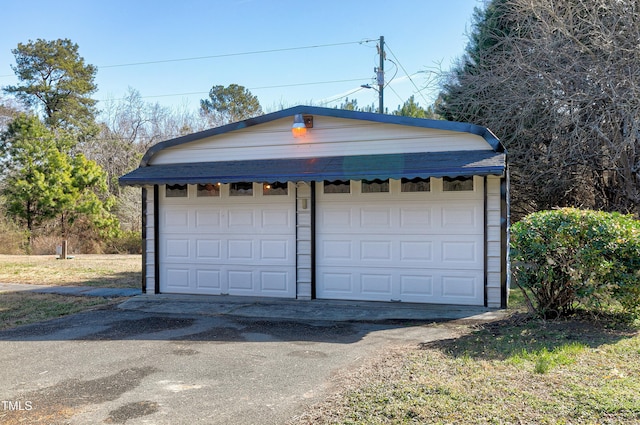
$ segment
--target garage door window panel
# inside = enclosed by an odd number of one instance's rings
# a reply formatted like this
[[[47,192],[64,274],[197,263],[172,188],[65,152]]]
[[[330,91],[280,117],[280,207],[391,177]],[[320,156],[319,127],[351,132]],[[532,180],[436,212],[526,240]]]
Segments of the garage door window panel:
[[[288,183],[274,182],[272,183],[263,183],[263,196],[288,196]]]
[[[229,189],[229,196],[253,196],[253,183],[249,182],[238,182],[236,183],[231,183]]]
[[[401,185],[401,192],[431,192],[431,183],[430,178],[416,178],[412,179],[402,178]]]
[[[443,177],[443,191],[447,192],[474,191],[474,182],[472,177],[455,177],[457,178]]]
[[[220,197],[220,183],[209,183],[207,184],[197,184],[197,197]]]
[[[385,193],[389,192],[389,179],[383,180],[377,179],[375,180],[362,180],[362,193]]]
[[[174,184],[176,185],[165,185],[165,196],[168,198],[184,198],[188,197],[188,185]]]
[[[323,192],[326,194],[347,194],[351,192],[350,183],[349,179],[345,181],[343,180],[328,181],[324,180],[324,188]]]

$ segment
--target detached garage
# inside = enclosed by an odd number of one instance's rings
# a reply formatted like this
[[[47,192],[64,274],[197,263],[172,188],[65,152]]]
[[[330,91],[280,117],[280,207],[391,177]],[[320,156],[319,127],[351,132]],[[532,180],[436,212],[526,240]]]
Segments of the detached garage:
[[[469,124],[313,107],[300,106],[163,142],[149,149],[138,169],[120,178],[120,184],[143,187],[143,291],[157,293],[264,296],[305,299],[335,299],[477,305],[491,307],[506,307],[508,286],[507,260],[508,184],[506,153],[498,139],[486,128]]]

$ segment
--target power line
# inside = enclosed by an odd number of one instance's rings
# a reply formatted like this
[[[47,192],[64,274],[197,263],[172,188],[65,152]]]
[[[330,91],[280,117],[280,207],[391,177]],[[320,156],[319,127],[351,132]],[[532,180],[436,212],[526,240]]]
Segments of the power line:
[[[417,86],[409,74],[400,62],[392,50],[388,45],[386,42],[386,46],[388,50],[394,58],[409,80],[416,90],[420,95],[424,101],[425,105],[426,107],[429,103],[422,93],[422,92]]]
[[[299,50],[303,50],[317,48],[332,47],[346,45],[367,43],[377,40],[364,39],[366,40],[346,42],[326,44],[284,48],[232,53],[196,57],[173,59],[140,62],[120,64],[101,66],[97,67],[102,69],[109,68],[144,65],[164,63],[199,60],[248,55],[272,53]]]
[[[402,98],[391,85],[386,86],[397,96],[400,101],[400,102],[404,102],[406,100]]]
[[[313,45],[260,50],[255,51],[239,52],[223,54],[184,58],[167,59],[139,62],[137,62],[97,66],[98,69],[104,69],[122,67],[177,62],[190,61],[238,56],[249,55],[273,53],[300,50],[340,46],[356,44],[363,44],[378,41],[375,39],[365,39],[358,41],[354,41],[335,43]],[[6,75],[0,75],[0,78],[15,76],[13,74],[8,74]]]
[[[128,63],[98,66],[99,69],[144,65],[209,59],[247,55],[274,53],[288,51],[330,47],[358,44],[362,44],[380,41],[377,39],[361,39],[363,40],[335,43],[291,47],[253,51],[194,57]],[[356,79],[348,79],[328,81],[296,83],[280,85],[253,87],[247,88],[250,90],[255,90],[279,88],[314,85],[361,81],[366,78],[360,78]],[[210,93],[208,92],[198,91],[200,92],[189,92],[169,94],[163,94],[144,96],[139,96],[142,98],[156,98],[182,96],[201,95]],[[334,102],[362,90],[362,86],[352,91],[345,95],[340,96],[322,103],[326,104]],[[123,98],[117,99],[104,99],[99,101],[123,100]],[[12,75],[0,75],[0,77],[9,77]],[[395,90],[394,93],[399,97]]]
[[[338,83],[349,82],[362,81],[363,78],[358,78],[356,79],[350,79],[338,80],[315,82],[308,82],[279,85],[252,87],[247,89],[253,91],[264,89],[282,88],[291,87],[313,85],[331,84]],[[158,98],[163,97],[184,96],[197,95],[208,94],[209,91],[204,92],[192,92],[169,94],[164,94],[144,96],[139,96],[142,98]],[[116,99],[103,99],[98,101],[107,101],[122,100],[125,98],[120,98]]]
[[[364,89],[364,87],[359,87],[343,95],[338,96],[332,99],[320,102],[319,101],[320,105],[326,105],[335,102],[344,98],[346,98],[351,95]]]

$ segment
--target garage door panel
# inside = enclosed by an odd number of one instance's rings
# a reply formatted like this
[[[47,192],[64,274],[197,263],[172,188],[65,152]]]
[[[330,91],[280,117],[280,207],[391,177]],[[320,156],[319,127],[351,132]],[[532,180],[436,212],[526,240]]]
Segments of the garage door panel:
[[[392,242],[387,240],[365,240],[360,242],[359,259],[365,261],[371,260],[376,261],[393,261],[392,250]]]
[[[418,300],[422,299],[425,301],[432,300],[434,296],[433,276],[429,274],[418,275],[407,274],[400,276],[400,299],[405,299]]]
[[[165,269],[167,280],[167,287],[171,289],[177,289],[180,291],[190,287],[190,271],[188,267],[169,266]]]
[[[327,270],[328,271],[321,271],[319,274],[320,281],[324,284],[318,288],[318,297],[323,298],[331,298],[331,295],[345,295],[353,293],[354,289],[353,280],[354,276],[353,273]]]
[[[260,260],[268,260],[272,264],[275,262],[291,262],[291,255],[290,240],[260,240]]]
[[[283,272],[277,271],[262,271],[260,273],[261,291],[269,293],[270,292],[282,293],[286,292],[289,285],[290,277],[291,279],[290,273]]]
[[[318,223],[329,231],[335,232],[337,233],[344,230],[350,230],[353,225],[352,212],[350,209],[338,208],[337,209],[329,207],[326,209],[321,210],[318,219]]]
[[[421,264],[433,262],[434,258],[434,245],[433,241],[411,241],[403,240],[399,241],[400,253],[400,262],[407,264],[416,263]]]
[[[360,293],[365,297],[371,299],[390,300],[393,296],[392,290],[393,274],[394,273],[389,272],[385,273],[379,273],[375,274],[363,273],[360,274]]]
[[[195,241],[196,245],[196,260],[220,260],[222,257],[222,250],[221,248],[222,244],[220,239],[200,239]]]
[[[477,241],[443,241],[441,244],[441,249],[442,255],[441,260],[445,267],[449,266],[465,266],[477,267],[479,256],[483,253]]]
[[[249,270],[237,270],[233,269],[227,271],[228,285],[229,294],[236,294],[246,292],[255,293],[257,288],[256,287],[255,280],[253,275],[253,271]]]
[[[442,299],[451,303],[466,304],[476,304],[483,302],[484,296],[481,290],[482,286],[482,273],[478,272],[477,273],[461,274],[445,274],[441,277],[442,285]]]
[[[231,209],[228,213],[228,230],[233,233],[241,232],[244,233],[253,231],[255,226],[255,211],[251,209]]]
[[[479,305],[484,304],[484,228],[482,191],[470,193],[400,193],[392,190],[389,194],[379,194],[374,201],[365,194],[356,193],[330,196],[319,193],[317,207],[319,220],[317,224],[316,293],[319,298],[416,302]]]
[[[390,208],[383,208],[361,207],[359,210],[359,228],[365,227],[372,230],[385,229],[390,229],[392,225],[392,213]]]
[[[213,294],[217,295],[222,293],[222,287],[221,274],[220,270],[216,269],[211,269],[209,270],[205,269],[199,268],[195,270],[196,277],[196,281],[195,285],[198,290],[204,293]]]
[[[273,232],[280,232],[284,231],[287,232],[290,228],[292,219],[290,209],[268,209],[261,211],[261,228],[263,231],[268,233]]]
[[[195,213],[195,229],[201,232],[216,232],[220,231],[222,222],[222,211],[218,209],[213,210],[197,210]]]
[[[420,208],[410,207],[404,208],[400,207],[400,228],[422,229],[425,233],[433,228],[432,221],[433,213],[431,208],[424,206]]]
[[[294,197],[271,197],[249,199],[245,197],[240,200],[231,198],[193,198],[181,199],[179,205],[175,199],[160,199],[160,291],[170,293],[213,294],[272,296],[294,298],[296,294],[295,274],[296,270],[295,201]]]
[[[190,254],[190,239],[172,238],[166,238],[165,244],[166,258],[169,260],[175,260],[182,261],[189,258]]]
[[[323,240],[319,242],[320,251],[319,254],[319,258],[341,262],[349,264],[353,261],[354,257],[352,247],[354,243],[350,240]]]
[[[353,269],[349,271],[344,268],[336,268],[323,272],[319,277],[324,283],[316,289],[318,298],[381,301],[393,301],[477,305],[481,305],[485,299],[482,290],[482,271],[454,272],[448,270],[381,268],[377,269],[373,272],[369,269]]]
[[[479,206],[471,203],[467,203],[441,207],[440,213],[441,219],[441,229],[447,231],[451,230],[457,233],[468,231],[473,232],[477,232],[482,222],[482,211]]]
[[[162,227],[167,233],[180,232],[184,231],[184,229],[189,227],[189,211],[185,208],[183,209],[177,209],[165,210],[163,215],[161,215],[162,219]]]
[[[254,240],[238,239],[231,239],[227,241],[227,259],[232,262],[235,261],[241,261],[246,262],[246,260],[251,260],[255,258],[253,247],[254,243]]]

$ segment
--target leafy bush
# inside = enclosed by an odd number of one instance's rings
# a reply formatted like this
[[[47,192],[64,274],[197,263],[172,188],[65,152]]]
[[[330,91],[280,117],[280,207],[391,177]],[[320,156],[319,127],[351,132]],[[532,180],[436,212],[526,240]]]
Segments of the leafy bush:
[[[546,318],[567,314],[579,306],[597,310],[619,304],[628,312],[640,312],[640,223],[631,216],[613,213],[565,208],[557,210],[536,212],[527,216],[511,228],[512,257],[515,282],[522,290],[529,301],[530,306]]]

